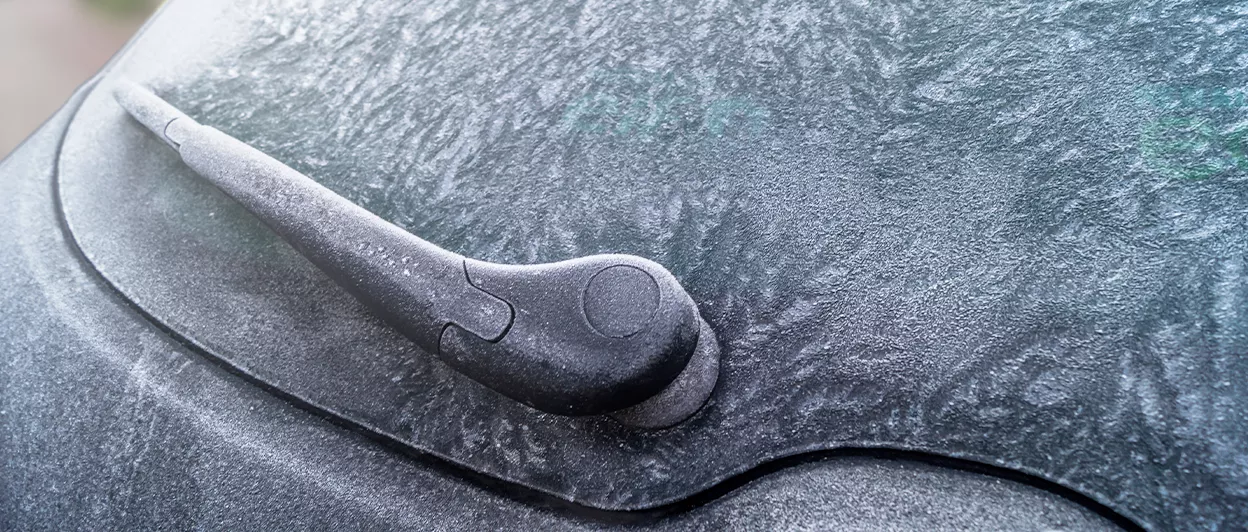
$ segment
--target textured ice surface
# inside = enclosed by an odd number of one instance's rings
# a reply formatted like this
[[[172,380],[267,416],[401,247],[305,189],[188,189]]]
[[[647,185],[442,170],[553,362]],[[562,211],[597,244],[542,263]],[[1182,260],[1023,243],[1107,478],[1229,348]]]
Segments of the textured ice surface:
[[[127,307],[75,256],[68,238],[59,228],[51,184],[59,135],[72,113],[63,111],[0,168],[0,283],[6,295],[0,301],[0,530],[470,530],[493,529],[558,530],[965,530],[969,528],[1101,531],[1115,528],[1085,508],[1039,489],[994,477],[906,461],[847,457],[783,469],[689,511],[667,516],[585,516],[583,512],[544,508],[521,502],[404,455],[379,448],[375,442],[301,410],[253,386],[182,347]]]
[[[934,6],[895,2],[701,2],[415,2],[406,5],[346,1],[249,3],[228,25],[246,37],[198,70],[160,71],[159,32],[137,46],[147,62],[123,65],[197,119],[235,135],[420,236],[471,257],[504,262],[544,262],[600,252],[633,253],[661,262],[681,279],[724,344],[722,382],[704,413],[674,430],[639,434],[603,420],[571,420],[534,413],[456,376],[385,329],[245,213],[184,169],[97,92],[70,132],[61,165],[67,216],[90,259],[129,297],[169,326],[245,370],[319,406],[468,467],[595,506],[635,509],[681,498],[769,458],[818,448],[876,446],[918,449],[1022,469],[1071,486],[1152,527],[1198,529],[1244,522],[1248,500],[1248,356],[1244,98],[1248,52],[1243,5],[1208,2],[960,2]]]

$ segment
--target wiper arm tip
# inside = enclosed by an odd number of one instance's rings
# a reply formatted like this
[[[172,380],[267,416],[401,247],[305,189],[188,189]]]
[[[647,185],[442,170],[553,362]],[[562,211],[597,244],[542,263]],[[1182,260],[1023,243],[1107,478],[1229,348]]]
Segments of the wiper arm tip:
[[[121,79],[116,82],[113,91],[114,98],[130,115],[165,142],[175,149],[179,148],[179,143],[171,139],[167,133],[167,127],[175,120],[187,120],[183,125],[197,124],[196,122],[145,87],[127,79]]]

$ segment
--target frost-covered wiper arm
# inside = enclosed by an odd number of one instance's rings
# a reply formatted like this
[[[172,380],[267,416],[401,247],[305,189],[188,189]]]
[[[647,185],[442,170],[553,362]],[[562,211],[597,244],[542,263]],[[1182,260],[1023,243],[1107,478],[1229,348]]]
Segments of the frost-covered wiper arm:
[[[718,346],[692,300],[672,274],[657,263],[632,255],[598,255],[545,265],[500,265],[465,258],[419,238],[365,210],[273,158],[214,128],[203,126],[141,86],[123,80],[114,91],[120,106],[180,154],[185,163],[252,212],[283,238],[400,332],[462,373],[503,394],[547,412],[568,415],[616,413],[619,418],[643,426],[667,426],[693,414],[710,395],[718,373]]]

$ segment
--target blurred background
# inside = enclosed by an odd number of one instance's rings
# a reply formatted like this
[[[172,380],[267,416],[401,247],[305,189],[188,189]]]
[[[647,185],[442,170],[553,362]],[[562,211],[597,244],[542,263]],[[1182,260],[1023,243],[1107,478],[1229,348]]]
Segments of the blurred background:
[[[74,90],[96,72],[134,33],[159,4],[160,0],[0,0],[0,158],[4,157],[65,102]]]

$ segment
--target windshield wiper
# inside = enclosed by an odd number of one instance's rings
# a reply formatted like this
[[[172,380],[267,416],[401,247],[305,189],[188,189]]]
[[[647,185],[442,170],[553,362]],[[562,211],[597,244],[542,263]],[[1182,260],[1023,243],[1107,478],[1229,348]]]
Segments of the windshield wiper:
[[[466,376],[509,397],[546,412],[564,415],[610,414],[626,423],[647,427],[671,426],[693,414],[710,396],[718,376],[718,346],[714,335],[677,279],[661,265],[638,256],[609,254],[538,265],[507,265],[476,261],[440,248],[384,220],[280,162],[217,129],[201,125],[143,87],[123,80],[115,88],[114,97],[126,111],[179,153],[187,165],[251,211],[291,245],[401,333]]]

